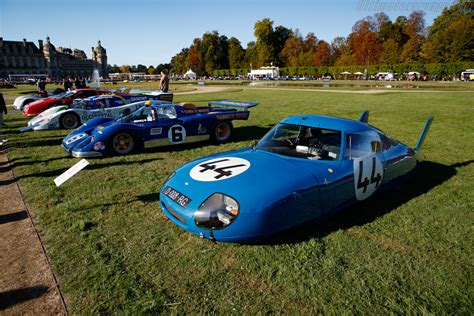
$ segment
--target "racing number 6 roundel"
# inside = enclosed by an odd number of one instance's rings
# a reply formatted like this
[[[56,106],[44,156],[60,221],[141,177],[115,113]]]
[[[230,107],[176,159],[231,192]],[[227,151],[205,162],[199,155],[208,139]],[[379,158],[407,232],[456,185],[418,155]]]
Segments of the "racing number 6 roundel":
[[[168,132],[168,139],[169,139],[171,143],[176,144],[183,142],[186,137],[186,132],[185,128],[181,125],[175,125],[171,126]]]
[[[367,198],[375,192],[377,188],[381,185],[383,177],[383,166],[379,158],[374,154],[366,156],[353,159],[354,178],[355,192],[357,200],[363,200]]]

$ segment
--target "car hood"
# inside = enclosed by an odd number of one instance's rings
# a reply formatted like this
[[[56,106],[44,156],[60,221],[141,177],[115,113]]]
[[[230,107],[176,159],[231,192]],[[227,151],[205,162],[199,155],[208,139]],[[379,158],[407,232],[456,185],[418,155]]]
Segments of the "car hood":
[[[217,192],[223,193],[235,198],[241,203],[247,203],[257,208],[264,207],[270,203],[299,191],[303,191],[318,184],[317,175],[323,172],[327,172],[327,162],[288,157],[260,150],[254,150],[250,148],[222,153],[202,158],[191,162],[177,169],[175,174],[163,187],[169,186],[179,191],[200,204],[210,195]],[[234,170],[236,175],[220,176],[220,172],[225,172]],[[241,164],[248,164],[248,168],[240,173],[246,167],[224,168]],[[214,162],[228,158],[227,161],[215,163]],[[223,167],[222,171],[216,170]],[[205,174],[208,177],[202,178]]]
[[[56,106],[46,110],[39,114],[28,122],[28,126],[30,126],[38,124],[44,121],[46,121],[54,117],[59,112],[61,112],[68,109],[67,108],[66,106]]]

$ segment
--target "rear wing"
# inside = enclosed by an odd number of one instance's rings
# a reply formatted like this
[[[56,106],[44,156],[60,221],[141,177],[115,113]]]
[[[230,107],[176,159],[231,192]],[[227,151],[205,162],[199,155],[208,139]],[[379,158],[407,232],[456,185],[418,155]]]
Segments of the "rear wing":
[[[419,151],[421,148],[425,140],[428,133],[433,120],[433,117],[429,117],[420,136],[418,141],[415,147],[415,151]]]
[[[213,101],[208,103],[208,106],[211,107],[214,105],[217,106],[232,107],[236,108],[240,108],[245,109],[254,107],[258,105],[258,103],[252,102],[246,102],[230,100],[221,100],[219,101]]]
[[[367,111],[366,109],[361,115],[358,120],[359,122],[368,123],[369,113],[368,109]]]

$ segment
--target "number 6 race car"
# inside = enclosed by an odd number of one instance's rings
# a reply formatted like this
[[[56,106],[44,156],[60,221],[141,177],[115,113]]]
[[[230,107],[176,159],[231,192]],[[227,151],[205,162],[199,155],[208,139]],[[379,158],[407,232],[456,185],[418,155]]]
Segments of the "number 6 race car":
[[[416,146],[412,148],[397,141],[378,129],[367,124],[369,112],[365,111],[358,121],[325,116],[295,116],[283,120],[275,126],[253,147],[208,156],[184,165],[176,170],[165,183],[160,193],[160,206],[167,217],[178,226],[194,234],[213,240],[234,242],[253,241],[307,222],[322,218],[359,200],[364,200],[383,187],[387,187],[402,176],[410,172],[423,158],[420,150],[432,122],[429,118]]]
[[[76,157],[95,157],[113,154],[124,155],[138,149],[203,141],[211,139],[219,143],[224,143],[228,141],[233,132],[232,120],[247,120],[250,114],[248,108],[255,107],[257,103],[234,101],[222,101],[210,102],[208,106],[197,107],[189,103],[183,105],[169,104],[158,101],[146,101],[140,103],[141,107],[131,114],[115,120],[108,118],[95,118],[87,122],[63,139],[62,147]]]
[[[138,101],[155,100],[159,100],[172,101],[173,93],[163,93],[144,95],[138,95],[122,93],[117,94],[93,96],[85,99],[74,100],[71,108],[63,105],[53,107],[43,112],[28,122],[28,127],[21,129],[21,131],[34,130],[56,129],[60,128],[65,129],[72,129],[76,128],[84,122],[95,117],[100,117],[117,118],[129,114],[144,105]]]

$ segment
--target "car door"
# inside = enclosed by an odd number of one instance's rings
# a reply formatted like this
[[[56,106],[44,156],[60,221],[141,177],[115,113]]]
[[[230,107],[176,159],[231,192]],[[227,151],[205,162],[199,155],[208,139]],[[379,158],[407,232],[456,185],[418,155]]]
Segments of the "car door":
[[[381,141],[379,136],[374,130],[354,133],[345,133],[344,148],[345,146],[343,161],[339,172],[340,174],[336,191],[335,204],[335,208],[343,207],[356,201],[366,199],[379,189],[383,182],[385,164],[385,159],[383,154]]]
[[[384,172],[384,176],[383,183],[386,183],[400,176],[405,174],[410,171],[416,166],[416,162],[415,151],[411,148],[397,141],[382,133],[380,133],[382,144],[384,158],[386,162]]]

